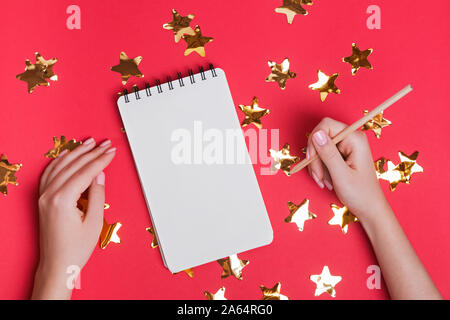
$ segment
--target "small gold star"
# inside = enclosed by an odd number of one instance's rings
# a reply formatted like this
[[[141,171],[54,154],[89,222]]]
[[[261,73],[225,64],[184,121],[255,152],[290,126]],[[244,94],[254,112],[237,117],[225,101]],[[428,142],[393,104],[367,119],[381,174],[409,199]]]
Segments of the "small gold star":
[[[194,16],[193,14],[189,14],[186,16],[182,16],[174,9],[172,9],[173,19],[173,20],[163,25],[163,28],[167,30],[171,30],[174,32],[175,42],[178,43],[184,34],[196,35],[193,29],[189,26]]]
[[[349,210],[346,206],[342,207],[342,208],[334,204],[331,204],[331,208],[334,214],[333,218],[329,220],[328,224],[331,225],[339,225],[341,228],[343,233],[346,234],[348,231],[348,227],[349,223],[358,221],[358,220]]]
[[[213,294],[207,291],[204,291],[204,295],[206,296],[207,300],[227,300],[225,297],[225,287],[221,287],[215,294]]]
[[[249,262],[248,260],[240,260],[237,255],[237,253],[226,258],[220,259],[216,261],[221,265],[222,269],[223,268],[221,276],[221,278],[227,278],[227,277],[232,275],[238,279],[241,280],[243,279],[242,272],[243,268],[250,263]]]
[[[260,300],[288,300],[290,299],[286,296],[280,293],[281,287],[281,283],[279,282],[275,284],[273,288],[268,288],[262,285],[260,287],[262,291],[263,295],[262,299]]]
[[[153,239],[150,246],[152,247],[150,248],[154,248],[158,247],[158,241],[154,230],[153,227],[147,227],[146,230],[147,231],[151,234],[153,235]]]
[[[286,223],[296,223],[297,227],[298,227],[299,231],[303,231],[305,221],[309,220],[314,219],[317,217],[314,213],[310,212],[308,208],[309,206],[309,199],[304,199],[302,203],[298,205],[294,204],[294,203],[289,201],[288,204],[289,209],[290,213],[288,217],[284,219]]]
[[[285,174],[289,176],[290,174],[290,168],[291,166],[299,161],[299,158],[295,156],[291,156],[290,153],[290,147],[288,143],[286,143],[280,151],[276,151],[271,149],[269,151],[270,155],[273,159],[273,163],[271,167],[271,171],[276,171],[281,169]]]
[[[393,123],[383,117],[383,111],[364,124],[361,130],[365,131],[366,130],[372,130],[378,139],[382,136],[381,135],[382,128],[389,126]],[[364,114],[364,115],[368,113],[368,110],[363,110]]]
[[[336,295],[335,286],[342,280],[342,276],[332,276],[330,273],[328,266],[324,266],[322,271],[320,275],[312,275],[310,276],[310,280],[314,282],[316,285],[315,296],[318,296],[325,292],[327,292],[333,297],[337,296]]]
[[[3,193],[6,197],[7,193],[7,185],[10,184],[17,186],[18,185],[17,178],[14,174],[21,168],[22,164],[12,164],[8,162],[6,155],[2,155],[0,158],[0,192]]]
[[[77,142],[75,139],[67,140],[65,136],[63,135],[59,138],[55,136],[53,138],[54,147],[45,154],[45,157],[50,158],[57,158],[61,152],[65,150],[72,151],[83,143],[80,141]]]
[[[205,50],[204,45],[214,40],[213,39],[212,37],[204,37],[201,32],[200,27],[197,25],[194,30],[194,35],[186,34],[181,37],[186,41],[187,45],[187,47],[184,53],[185,57],[186,56],[193,52],[197,52],[201,57],[205,57]]]
[[[296,73],[292,72],[289,68],[290,67],[290,63],[288,58],[286,58],[280,63],[282,64],[276,64],[278,63],[272,61],[268,61],[268,65],[271,69],[271,73],[269,74],[265,80],[267,82],[277,82],[281,89],[284,90],[286,86],[286,82],[288,79],[292,79],[296,77]]]
[[[136,57],[130,60],[125,52],[121,52],[120,55],[120,63],[117,65],[111,67],[111,71],[117,72],[121,74],[122,82],[123,85],[125,85],[130,77],[133,76],[140,78],[144,77],[144,75],[139,71],[138,66],[143,58],[140,56]]]
[[[104,218],[103,225],[100,235],[100,247],[101,249],[105,249],[110,242],[121,244],[121,240],[120,238],[117,234],[118,231],[122,225],[120,222],[117,222],[112,224],[108,224],[106,220]]]
[[[322,103],[326,98],[329,93],[341,94],[340,93],[340,89],[338,89],[334,82],[338,76],[338,72],[330,76],[328,76],[319,69],[318,72],[318,81],[315,83],[308,86],[313,90],[316,90],[320,92],[320,96]]]
[[[294,18],[297,14],[306,15],[308,14],[307,10],[306,10],[302,7],[302,3],[304,5],[311,5],[313,4],[312,0],[283,0],[283,5],[275,9],[275,12],[279,13],[286,14],[287,20],[289,24],[292,24]]]
[[[355,75],[356,73],[359,69],[361,67],[368,69],[373,69],[372,65],[370,63],[367,59],[369,55],[373,52],[373,49],[369,49],[362,51],[359,50],[359,49],[354,42],[352,45],[352,55],[347,57],[343,57],[343,61],[352,65],[352,75]]]
[[[261,119],[264,115],[269,114],[270,110],[259,107],[259,102],[257,97],[254,97],[252,102],[250,106],[244,105],[239,105],[240,110],[244,113],[246,117],[245,118],[241,124],[242,128],[252,123],[258,128],[261,129],[262,127]]]

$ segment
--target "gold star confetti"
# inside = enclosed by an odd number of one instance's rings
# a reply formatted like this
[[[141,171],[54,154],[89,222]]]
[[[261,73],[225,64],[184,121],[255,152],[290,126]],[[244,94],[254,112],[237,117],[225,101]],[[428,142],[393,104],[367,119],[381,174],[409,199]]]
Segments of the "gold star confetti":
[[[260,300],[288,300],[290,299],[286,296],[280,293],[281,287],[281,283],[279,282],[275,284],[276,285],[272,288],[266,288],[265,286],[261,285],[260,287],[262,291],[263,295],[262,299]]]
[[[18,185],[17,178],[14,174],[21,168],[22,164],[10,164],[8,160],[7,159],[6,155],[2,155],[0,158],[0,192],[3,193],[6,197],[7,193],[7,185],[10,184],[17,186]]]
[[[197,25],[194,30],[194,35],[186,34],[181,37],[186,41],[187,45],[187,47],[184,53],[185,57],[186,56],[195,51],[196,52],[202,57],[205,57],[205,50],[204,45],[214,40],[213,39],[212,37],[204,37],[201,32],[200,27]]]
[[[36,64],[42,66],[42,70],[44,74],[44,79],[49,79],[53,81],[57,81],[58,80],[58,76],[54,73],[53,68],[54,64],[58,61],[56,58],[51,58],[53,59],[45,60],[37,51],[35,54],[36,62]]]
[[[328,266],[324,266],[322,271],[320,275],[312,275],[310,276],[310,280],[314,282],[316,285],[315,296],[318,296],[325,292],[327,292],[333,297],[337,296],[336,295],[335,286],[342,280],[342,276],[332,276],[330,273]]]
[[[268,65],[271,69],[271,73],[269,74],[265,80],[267,82],[277,82],[282,90],[284,90],[286,86],[286,82],[288,79],[292,79],[296,77],[296,73],[292,72],[289,68],[290,67],[290,63],[288,58],[285,58],[282,62],[281,64],[276,64],[276,62],[270,61],[268,61]]]
[[[58,60],[55,58],[49,60],[45,60],[38,52],[35,53],[36,59],[36,63],[32,64],[28,59],[25,61],[26,67],[24,72],[16,76],[17,79],[27,82],[28,86],[28,92],[32,93],[37,86],[49,86],[47,79],[52,79],[50,80],[56,81],[58,77],[53,71],[53,66]]]
[[[223,270],[221,276],[221,278],[227,278],[227,277],[232,275],[238,279],[241,280],[243,279],[242,272],[243,268],[250,263],[249,262],[248,260],[240,260],[237,255],[237,253],[226,258],[220,259],[216,261],[222,266]]]
[[[101,249],[105,249],[110,242],[116,243],[118,244],[122,243],[120,238],[117,234],[118,231],[122,225],[120,222],[117,222],[112,224],[108,224],[106,220],[104,218],[103,225],[100,235],[100,247]]]
[[[367,59],[370,54],[372,53],[373,49],[369,49],[362,51],[359,50],[359,49],[354,42],[352,45],[352,55],[347,57],[342,58],[343,61],[352,65],[352,75],[355,75],[359,68],[362,67],[368,69],[373,69],[371,64],[370,63]]]
[[[120,55],[120,63],[117,65],[111,67],[112,71],[120,73],[122,78],[122,84],[125,85],[130,77],[133,76],[140,78],[144,77],[144,75],[139,71],[138,66],[142,60],[142,56],[139,56],[132,59],[129,59],[125,52],[121,52]]]
[[[194,276],[194,269],[192,268],[190,268],[183,271],[191,278],[195,277]]]
[[[207,291],[204,291],[204,295],[206,296],[207,300],[227,300],[225,297],[225,287],[221,287],[215,294],[213,294]]]
[[[382,128],[389,126],[393,123],[383,117],[383,111],[364,124],[361,130],[365,131],[368,130],[373,130],[373,131],[375,135],[378,139],[381,137],[381,132]],[[367,110],[363,110],[365,116],[369,111]]]
[[[289,201],[288,204],[289,209],[290,213],[288,217],[285,218],[285,222],[288,223],[296,223],[297,227],[298,227],[299,231],[303,231],[305,221],[309,220],[314,219],[317,217],[314,213],[310,212],[308,208],[309,206],[309,199],[304,199],[302,203],[298,205],[294,204],[294,203]]]
[[[88,206],[88,199],[87,192],[84,192],[81,196],[77,202],[77,206],[79,210],[83,212],[83,214],[86,214]],[[106,203],[104,205],[104,210],[106,210],[110,208],[110,205]]]
[[[331,204],[331,208],[333,212],[334,216],[333,218],[329,220],[328,224],[331,225],[339,225],[341,228],[343,233],[346,234],[348,231],[348,227],[349,223],[358,221],[358,220],[349,210],[346,206],[342,207],[342,208],[334,204]]]
[[[152,247],[150,248],[154,248],[158,247],[158,241],[154,230],[153,227],[147,227],[146,230],[147,231],[153,236],[153,239],[150,246]]]
[[[299,158],[295,156],[290,155],[290,147],[288,143],[286,143],[280,151],[276,151],[271,149],[269,151],[270,155],[273,159],[273,163],[271,167],[271,171],[276,171],[281,169],[285,174],[289,176],[290,174],[290,168],[291,166],[299,161]]]
[[[195,34],[194,30],[190,27],[190,23],[194,17],[193,13],[186,16],[182,16],[174,9],[172,9],[173,19],[169,22],[163,25],[163,28],[168,30],[172,30],[174,32],[175,42],[178,43],[184,34],[195,35]]]
[[[241,124],[242,128],[252,123],[257,127],[260,129],[262,128],[261,118],[265,115],[270,113],[271,112],[267,109],[266,109],[259,107],[259,102],[257,97],[254,97],[250,106],[244,105],[239,105],[240,110],[246,115],[246,116],[242,123]]]
[[[70,152],[83,143],[80,141],[77,142],[74,138],[68,141],[64,135],[62,135],[61,138],[56,137],[53,137],[54,148],[48,151],[45,155],[45,157],[50,158],[57,158],[62,151],[67,150]]]
[[[296,14],[306,15],[308,14],[307,10],[302,7],[302,5],[313,5],[313,4],[312,0],[283,0],[283,5],[275,9],[275,12],[279,13],[286,14],[287,20],[289,24],[292,24],[294,18]]]
[[[328,76],[319,69],[318,72],[318,80],[316,83],[309,85],[309,89],[316,90],[320,92],[320,96],[322,103],[326,98],[329,93],[341,94],[340,93],[340,89],[338,89],[334,82],[338,76],[338,72],[330,76]]]

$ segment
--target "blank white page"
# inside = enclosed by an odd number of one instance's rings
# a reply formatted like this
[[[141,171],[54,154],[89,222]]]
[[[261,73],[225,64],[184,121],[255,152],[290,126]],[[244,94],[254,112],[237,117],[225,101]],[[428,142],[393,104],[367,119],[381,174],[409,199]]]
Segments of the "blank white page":
[[[191,83],[189,77],[183,78],[184,86],[180,86],[178,80],[173,81],[173,90],[169,89],[168,82],[161,85],[162,93],[158,93],[156,86],[151,88],[151,96],[147,96],[145,89],[138,92],[141,99],[136,99],[134,92],[128,94],[129,102],[122,95],[118,100],[118,105],[131,148],[165,265],[172,272],[177,272],[254,248],[268,244],[272,241],[273,233],[264,203],[247,150],[224,71],[216,68],[217,77],[213,77],[211,71],[205,71],[206,80],[201,80],[201,74],[194,74],[195,83]],[[226,160],[226,129],[238,132],[236,143],[237,153],[244,154],[246,163],[220,164],[206,164],[204,159],[196,159],[198,163],[175,163],[172,154],[181,140],[172,141],[174,132],[184,132],[191,137],[191,161],[194,162],[194,145],[206,148],[212,141],[204,141],[202,136],[194,132],[194,124],[201,124],[203,133],[216,134],[222,132],[224,160]]]

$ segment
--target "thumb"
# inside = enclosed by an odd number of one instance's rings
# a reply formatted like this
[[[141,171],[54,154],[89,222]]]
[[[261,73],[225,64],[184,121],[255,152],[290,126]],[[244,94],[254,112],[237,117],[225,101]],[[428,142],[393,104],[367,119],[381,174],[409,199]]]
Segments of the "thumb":
[[[89,188],[88,200],[88,206],[86,215],[85,222],[93,228],[98,228],[100,232],[103,221],[103,217],[105,198],[105,175],[102,171],[96,178],[94,178]]]
[[[346,175],[349,169],[338,149],[329,136],[323,130],[319,130],[313,134],[312,140],[315,148],[320,158],[327,168],[333,180],[338,180]]]

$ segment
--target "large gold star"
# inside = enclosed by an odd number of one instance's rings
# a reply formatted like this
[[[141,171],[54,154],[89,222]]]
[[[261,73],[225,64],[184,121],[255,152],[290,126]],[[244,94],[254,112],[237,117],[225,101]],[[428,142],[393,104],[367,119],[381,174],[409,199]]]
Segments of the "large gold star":
[[[315,83],[308,86],[313,90],[316,90],[320,92],[320,96],[322,103],[326,98],[329,93],[341,94],[340,93],[340,89],[338,89],[334,82],[338,76],[338,72],[333,74],[334,75],[328,76],[319,69],[318,72],[318,81]]]
[[[378,139],[382,136],[381,135],[382,128],[389,126],[393,123],[383,117],[383,111],[364,124],[361,130],[365,131],[366,130],[372,130]],[[369,112],[368,110],[364,110],[363,109],[364,115],[368,113]]]
[[[268,61],[268,65],[271,69],[271,73],[269,74],[265,80],[267,82],[277,82],[281,89],[284,90],[286,86],[286,82],[288,79],[292,79],[296,77],[296,73],[292,72],[289,68],[290,67],[290,63],[288,58],[286,58],[280,63],[282,64],[276,64],[278,63],[272,61]]]
[[[206,296],[207,300],[227,300],[225,297],[225,287],[221,287],[215,294],[213,294],[207,291],[204,291],[204,295]]]
[[[144,75],[139,71],[138,66],[142,60],[142,56],[138,56],[132,59],[129,58],[125,52],[121,52],[120,55],[120,63],[117,65],[111,67],[111,71],[117,72],[121,74],[122,82],[123,85],[125,85],[130,77],[133,76],[140,78],[144,77]]]
[[[355,75],[356,73],[359,69],[361,67],[368,69],[373,69],[372,65],[370,63],[367,59],[369,55],[374,51],[370,48],[363,51],[360,51],[358,47],[353,42],[352,47],[352,55],[347,57],[344,57],[342,60],[352,65],[352,75]]]
[[[67,140],[65,136],[63,135],[59,138],[55,136],[53,137],[54,147],[45,154],[45,157],[50,158],[57,158],[62,151],[67,150],[70,152],[83,143],[80,141],[77,142],[75,139]]]
[[[243,279],[242,272],[243,268],[250,263],[249,262],[248,260],[240,260],[237,255],[237,253],[226,258],[220,259],[216,261],[221,265],[221,266],[223,270],[222,271],[221,278],[226,278],[231,275],[237,278],[237,279],[241,280]]]
[[[290,174],[291,166],[299,161],[299,158],[295,156],[290,155],[290,147],[288,143],[286,143],[280,151],[276,151],[271,149],[269,151],[270,155],[273,159],[273,163],[271,167],[271,171],[276,171],[281,169],[285,174],[289,176]]]
[[[263,295],[262,299],[260,300],[288,300],[290,299],[286,296],[280,293],[281,289],[281,284],[282,283],[278,282],[272,288],[268,288],[262,285],[260,287],[262,291]]]
[[[147,227],[146,230],[147,231],[153,236],[153,239],[150,245],[152,247],[150,248],[154,248],[158,247],[158,241],[154,230],[153,227]]]
[[[16,76],[17,79],[27,82],[28,86],[28,92],[32,93],[37,86],[49,86],[47,79],[52,79],[50,80],[56,81],[58,77],[53,71],[52,67],[58,60],[55,58],[49,60],[45,60],[38,52],[35,53],[36,59],[36,63],[32,64],[28,59],[25,61],[26,67],[24,72]]]
[[[331,204],[331,208],[333,212],[334,216],[333,218],[329,220],[328,224],[331,225],[339,225],[341,228],[343,233],[346,234],[348,231],[348,227],[349,223],[358,221],[358,220],[349,210],[346,206],[342,207],[342,208],[334,204]]]
[[[174,9],[172,9],[173,19],[173,20],[163,25],[163,28],[168,30],[172,30],[174,32],[175,42],[178,43],[184,34],[196,35],[193,29],[189,26],[194,16],[193,14],[189,14],[186,16],[182,16]]]
[[[294,18],[296,14],[306,15],[308,14],[307,10],[306,10],[302,7],[302,3],[304,5],[311,5],[313,4],[312,0],[283,0],[283,5],[275,9],[275,12],[279,13],[286,14],[287,20],[289,24],[292,24]]]
[[[112,224],[108,224],[106,220],[104,218],[103,225],[100,235],[100,247],[101,249],[105,249],[110,242],[121,244],[121,240],[117,233],[120,228],[123,225],[119,222],[117,222]]]
[[[204,37],[201,32],[200,27],[197,25],[194,30],[194,35],[186,34],[181,37],[186,41],[187,45],[187,47],[184,53],[185,57],[186,56],[195,51],[196,52],[202,57],[205,57],[205,50],[204,45],[214,40],[213,39],[212,37]]]
[[[330,273],[328,266],[324,266],[322,271],[320,275],[312,275],[310,276],[310,280],[314,282],[316,284],[315,295],[316,296],[318,296],[325,292],[329,293],[332,297],[336,296],[335,286],[342,280],[342,276],[332,276]]]
[[[250,106],[244,105],[239,105],[240,110],[244,113],[246,117],[245,118],[241,124],[242,128],[252,123],[257,127],[260,129],[262,128],[261,118],[270,112],[269,109],[266,109],[259,107],[259,102],[257,97],[254,97]]]
[[[53,68],[54,64],[58,61],[56,58],[51,58],[53,59],[45,60],[37,51],[35,54],[36,60],[36,64],[41,65],[43,68],[44,77],[49,79],[55,82],[58,78],[58,76],[54,73]]]
[[[302,203],[298,205],[294,204],[294,203],[289,201],[288,204],[289,209],[290,213],[288,217],[285,218],[285,222],[288,223],[296,223],[297,227],[298,227],[299,231],[303,231],[305,221],[313,219],[315,219],[317,216],[313,213],[309,211],[309,199],[304,199]]]
[[[6,197],[7,193],[7,185],[10,184],[18,186],[17,178],[14,174],[21,168],[22,164],[10,164],[7,159],[6,155],[2,155],[0,158],[0,192],[4,194]]]

